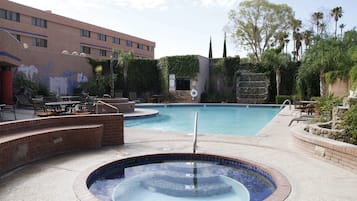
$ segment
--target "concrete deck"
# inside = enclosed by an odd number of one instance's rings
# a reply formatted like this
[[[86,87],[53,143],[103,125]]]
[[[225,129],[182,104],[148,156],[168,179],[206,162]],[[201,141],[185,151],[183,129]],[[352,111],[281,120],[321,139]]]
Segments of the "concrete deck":
[[[219,135],[198,135],[198,153],[208,153],[232,157],[239,157],[265,164],[278,170],[287,177],[292,186],[292,191],[287,200],[292,201],[357,201],[356,189],[357,185],[357,172],[341,168],[334,164],[303,152],[295,145],[288,124],[295,115],[286,108],[277,115],[261,132],[257,137],[238,137]],[[0,201],[16,201],[20,200],[27,201],[41,200],[52,201],[72,201],[77,200],[73,191],[72,186],[77,176],[83,171],[90,167],[104,162],[127,157],[146,154],[172,152],[192,152],[192,136],[183,133],[171,132],[150,131],[142,129],[124,128],[125,144],[121,146],[106,147],[98,150],[63,155],[34,163],[16,170],[0,178]],[[303,123],[293,125],[298,126]]]

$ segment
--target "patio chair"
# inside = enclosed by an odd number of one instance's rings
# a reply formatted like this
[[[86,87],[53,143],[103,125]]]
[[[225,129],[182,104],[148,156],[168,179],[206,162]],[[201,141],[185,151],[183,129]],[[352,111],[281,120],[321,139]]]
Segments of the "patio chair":
[[[14,117],[13,121],[14,120],[17,120],[16,111],[16,105],[3,105],[0,110],[0,119],[1,121],[5,120],[5,114],[12,113]]]
[[[41,117],[51,116],[56,114],[56,111],[52,111],[47,109],[44,102],[44,98],[42,97],[38,97],[40,98],[33,98],[31,99],[35,115]]]
[[[137,93],[135,92],[129,92],[129,100],[134,101],[136,103],[141,103],[142,101],[141,100],[137,98]]]

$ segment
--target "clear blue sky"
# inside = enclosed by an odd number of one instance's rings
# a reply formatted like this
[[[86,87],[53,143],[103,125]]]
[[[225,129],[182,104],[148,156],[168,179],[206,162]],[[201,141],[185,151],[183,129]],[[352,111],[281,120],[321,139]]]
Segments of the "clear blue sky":
[[[160,58],[164,56],[194,54],[208,57],[209,40],[212,36],[213,57],[222,57],[224,33],[225,27],[228,23],[228,12],[232,9],[237,9],[238,4],[243,0],[45,0],[12,0],[16,2],[43,10],[50,10],[54,13],[64,16],[136,36],[156,42],[155,58]],[[357,26],[357,0],[269,0],[273,3],[284,3],[289,5],[295,11],[295,17],[302,20],[306,29],[311,27],[311,14],[317,11],[324,12],[326,16],[329,16],[329,11],[336,6],[342,6],[344,13],[340,22],[347,25],[345,31]],[[229,37],[227,32],[227,50],[228,56],[232,56],[239,55],[243,57],[247,54],[244,50],[238,48]],[[331,31],[333,31],[333,24],[331,24]]]

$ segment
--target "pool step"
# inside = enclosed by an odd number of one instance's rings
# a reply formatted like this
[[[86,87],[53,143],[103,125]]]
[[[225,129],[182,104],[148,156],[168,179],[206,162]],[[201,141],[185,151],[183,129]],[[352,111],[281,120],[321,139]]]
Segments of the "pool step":
[[[206,174],[200,173],[195,173],[191,171],[192,172],[187,173],[183,173],[174,171],[165,171],[165,173],[159,173],[155,175],[155,179],[160,179],[171,182],[176,183],[190,185],[192,185],[195,180],[199,182],[199,183],[212,184],[216,183],[220,178],[219,176],[205,173]]]
[[[156,192],[162,193],[168,195],[179,197],[204,197],[223,194],[228,193],[232,191],[232,186],[227,184],[220,180],[216,180],[216,183],[207,183],[209,184],[199,182],[199,178],[197,182],[190,185],[169,181],[161,179],[154,177],[155,178],[145,180],[140,183],[145,188],[151,191]]]

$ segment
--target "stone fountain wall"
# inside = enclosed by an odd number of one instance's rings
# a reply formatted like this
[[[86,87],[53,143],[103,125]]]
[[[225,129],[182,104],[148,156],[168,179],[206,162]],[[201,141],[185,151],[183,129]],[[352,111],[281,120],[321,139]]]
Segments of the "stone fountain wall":
[[[236,91],[237,101],[239,103],[264,103],[268,98],[269,79],[268,78],[264,73],[255,73],[241,72],[240,76],[237,79]]]

